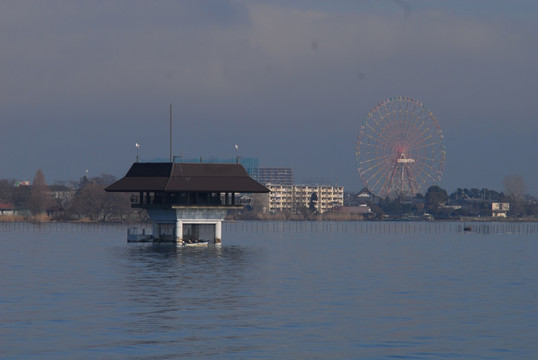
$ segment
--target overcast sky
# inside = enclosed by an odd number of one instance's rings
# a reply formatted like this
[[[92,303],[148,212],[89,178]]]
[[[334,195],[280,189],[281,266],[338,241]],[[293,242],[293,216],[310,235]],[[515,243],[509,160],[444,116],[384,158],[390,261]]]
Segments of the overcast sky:
[[[534,0],[375,0],[287,1],[283,0],[235,1],[38,1],[0,1],[0,178],[31,179],[40,167],[50,185],[57,180],[78,180],[88,168],[90,177],[105,173],[122,177],[136,158],[135,142],[140,142],[140,159],[169,158],[169,104],[173,103],[173,155],[233,158],[238,143],[241,156],[259,158],[261,167],[293,167],[297,184],[310,179],[324,179],[354,192],[363,187],[357,174],[355,146],[361,123],[373,107],[389,96],[406,96],[419,100],[434,113],[445,135],[447,155],[446,166],[440,186],[451,192],[460,187],[484,187],[503,191],[502,180],[508,175],[522,175],[529,192],[538,196],[538,2]]]

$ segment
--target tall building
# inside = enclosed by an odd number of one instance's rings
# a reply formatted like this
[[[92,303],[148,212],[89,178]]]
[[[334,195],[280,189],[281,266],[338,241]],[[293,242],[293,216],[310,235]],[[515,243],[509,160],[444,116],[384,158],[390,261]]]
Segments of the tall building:
[[[257,174],[253,174],[253,178],[257,180],[260,184],[270,184],[289,185],[293,185],[294,182],[293,177],[293,172],[291,168],[277,168],[259,167],[257,170]]]
[[[297,185],[265,184],[270,191],[267,207],[271,213],[283,211],[289,211],[294,212],[303,207],[310,208],[311,201],[315,207],[317,212],[321,214],[335,208],[343,206],[343,202],[344,190],[342,186],[332,186],[322,185],[318,186],[304,185]]]
[[[176,156],[174,158],[174,162],[183,163],[199,163],[222,164],[239,163],[244,167],[248,174],[250,176],[256,180],[256,177],[258,172],[258,168],[259,158],[238,157],[240,158],[217,158],[213,157],[205,158],[188,158],[186,159],[182,157]]]
[[[198,163],[221,164],[239,163],[244,167],[248,174],[250,176],[261,184],[270,183],[274,184],[291,185],[294,183],[293,176],[293,172],[291,168],[259,167],[259,159],[257,158],[244,157],[232,158],[218,158],[214,157],[202,158],[185,158],[181,156],[174,156],[173,159],[175,163]],[[166,162],[162,159],[157,159],[153,162]]]

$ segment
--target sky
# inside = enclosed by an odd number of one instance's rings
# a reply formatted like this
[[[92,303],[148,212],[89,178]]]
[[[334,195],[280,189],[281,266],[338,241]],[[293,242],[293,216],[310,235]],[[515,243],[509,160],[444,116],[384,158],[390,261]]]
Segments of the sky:
[[[512,174],[523,177],[529,193],[538,196],[538,35],[538,3],[534,0],[318,0],[66,1],[0,1],[0,178],[32,180],[37,170],[42,169],[48,183],[79,179],[88,171],[89,177],[108,173],[121,178],[138,156],[147,161],[169,158],[169,106],[173,106],[172,154],[189,158],[234,158],[239,144],[239,156],[258,158],[263,167],[292,167],[296,184],[318,179],[343,186],[347,192],[363,188],[357,170],[355,147],[361,124],[373,107],[388,97],[403,96],[416,99],[433,112],[445,136],[446,163],[440,186],[450,193],[458,188],[486,188],[503,191],[502,179]]]

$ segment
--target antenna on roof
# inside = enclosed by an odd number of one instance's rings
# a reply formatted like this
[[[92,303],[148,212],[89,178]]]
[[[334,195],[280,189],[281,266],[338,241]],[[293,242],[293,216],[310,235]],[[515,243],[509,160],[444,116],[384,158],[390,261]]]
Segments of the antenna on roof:
[[[173,162],[172,151],[172,105],[170,102],[170,131],[169,129],[170,135],[170,141],[169,139],[170,145],[170,160],[171,164]]]
[[[235,145],[236,155],[236,164],[239,163],[239,147],[236,143]]]

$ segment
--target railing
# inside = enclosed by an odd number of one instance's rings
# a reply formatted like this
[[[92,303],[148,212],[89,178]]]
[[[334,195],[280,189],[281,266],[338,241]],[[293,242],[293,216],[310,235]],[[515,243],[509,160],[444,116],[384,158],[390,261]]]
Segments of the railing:
[[[219,206],[241,206],[247,204],[237,200],[232,204],[226,204],[221,201],[220,197],[215,198],[213,197],[192,199],[194,198],[177,197],[147,196],[143,196],[141,203],[139,197],[139,196],[133,195],[130,200],[132,205],[175,205],[196,206],[200,205]]]

